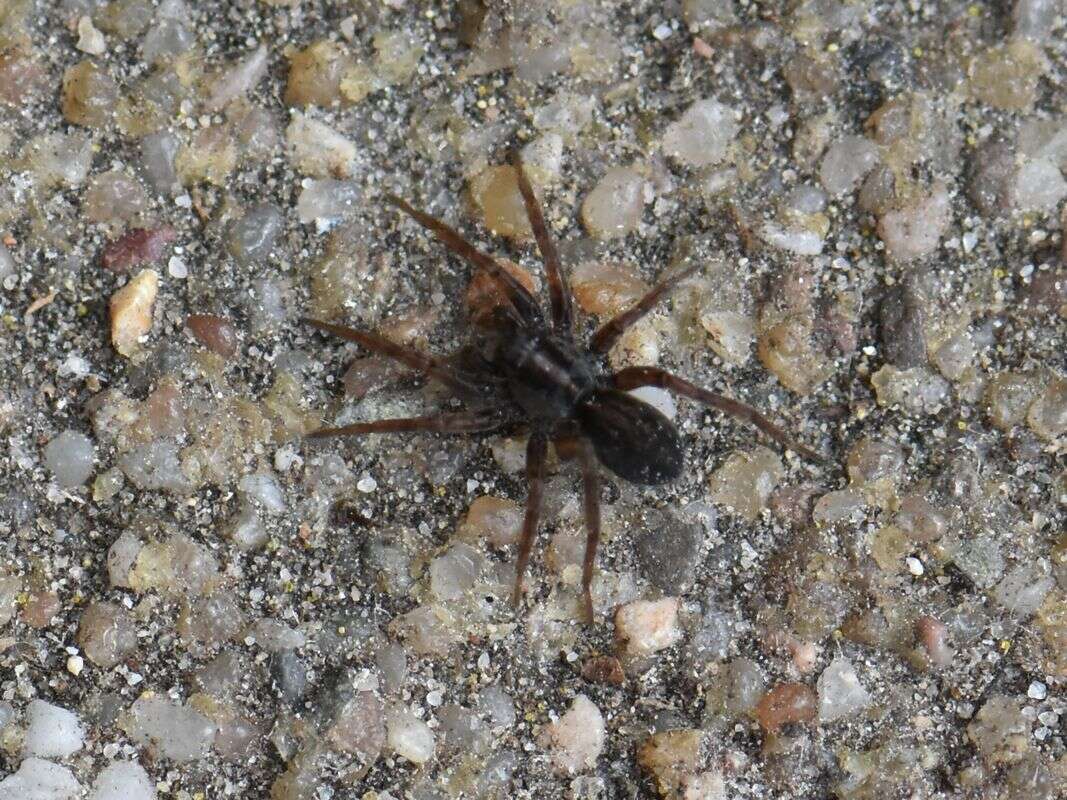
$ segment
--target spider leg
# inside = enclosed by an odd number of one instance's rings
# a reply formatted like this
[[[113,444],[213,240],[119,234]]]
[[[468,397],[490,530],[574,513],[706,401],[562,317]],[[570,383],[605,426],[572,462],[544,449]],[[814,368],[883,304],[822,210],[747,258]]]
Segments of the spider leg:
[[[826,460],[817,452],[795,441],[783,430],[754,408],[741,402],[699,387],[660,368],[639,366],[624,368],[612,377],[613,385],[620,390],[628,390],[644,386],[655,386],[678,394],[724,412],[757,428],[768,437],[785,447],[794,450],[809,460],[822,464]]]
[[[662,297],[674,289],[680,282],[689,277],[697,270],[698,265],[692,265],[663,280],[654,286],[630,308],[620,313],[602,325],[594,334],[590,341],[590,349],[595,353],[607,353],[625,330],[646,315]]]
[[[423,373],[465,396],[478,396],[480,387],[476,383],[464,377],[461,373],[418,351],[395,343],[377,334],[357,330],[347,327],[309,318],[303,318],[302,322],[323,331],[355,343],[374,353],[389,357],[415,370]]]
[[[555,330],[569,337],[572,335],[573,317],[572,297],[565,277],[562,272],[560,259],[557,247],[547,227],[540,204],[533,190],[521,160],[516,156],[515,163],[518,180],[518,186],[522,195],[527,215],[541,254],[547,277],[552,316]]]
[[[401,198],[388,194],[384,199],[405,213],[430,232],[451,251],[474,266],[483,270],[500,285],[506,296],[523,321],[530,323],[541,321],[541,313],[536,301],[530,293],[509,273],[498,265],[494,259],[474,247],[455,230],[442,221],[413,207]]]
[[[582,585],[583,597],[583,611],[587,622],[592,624],[594,617],[591,588],[597,548],[599,543],[601,532],[600,497],[600,480],[596,458],[588,442],[582,439],[579,452],[583,480],[584,510],[587,537],[583,563]]]
[[[498,409],[481,409],[469,411],[447,412],[415,417],[386,419],[355,423],[340,427],[318,429],[305,436],[313,439],[374,433],[416,432],[420,431],[446,433],[475,433],[491,431],[500,428],[509,421],[500,414]]]
[[[527,445],[526,460],[526,475],[528,487],[528,493],[519,550],[517,558],[515,581],[512,597],[512,604],[516,606],[520,603],[523,582],[537,530],[541,512],[544,486],[544,472],[547,450],[547,436],[543,431],[533,430],[530,435]]]

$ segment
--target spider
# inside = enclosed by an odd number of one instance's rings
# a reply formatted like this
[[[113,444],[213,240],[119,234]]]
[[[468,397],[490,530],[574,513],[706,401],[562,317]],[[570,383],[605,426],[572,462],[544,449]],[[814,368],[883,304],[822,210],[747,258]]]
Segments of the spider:
[[[477,340],[450,358],[440,359],[395,343],[379,335],[315,319],[303,319],[305,323],[401,363],[444,385],[471,408],[422,416],[362,422],[314,431],[307,436],[316,438],[396,432],[481,433],[498,432],[524,423],[529,428],[525,471],[528,488],[511,602],[518,606],[541,511],[547,448],[550,438],[563,458],[577,458],[582,477],[587,535],[582,574],[583,608],[586,619],[592,621],[591,581],[601,529],[599,464],[630,483],[655,486],[679,478],[685,461],[678,429],[658,410],[627,392],[647,385],[670,391],[750,423],[770,438],[812,460],[821,461],[819,454],[796,442],[753,407],[697,386],[656,366],[632,366],[610,373],[605,357],[623,333],[696,269],[694,265],[660,281],[632,306],[600,326],[584,346],[575,339],[573,302],[556,247],[522,163],[514,160],[518,186],[547,276],[551,323],[547,321],[538,301],[514,276],[446,224],[390,194],[384,198],[434,235],[444,246],[490,279],[498,301],[471,317]]]

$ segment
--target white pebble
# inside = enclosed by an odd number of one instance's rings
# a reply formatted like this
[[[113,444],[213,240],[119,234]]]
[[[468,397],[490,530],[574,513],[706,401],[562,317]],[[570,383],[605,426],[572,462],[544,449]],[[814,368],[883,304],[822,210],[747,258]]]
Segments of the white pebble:
[[[261,619],[252,626],[249,634],[252,640],[265,650],[275,652],[298,649],[304,646],[306,642],[306,638],[303,633],[276,620],[268,619]]]
[[[207,102],[206,107],[211,110],[218,110],[256,85],[267,73],[269,52],[266,45],[260,45],[253,53],[225,71],[216,81],[211,96]]]
[[[275,477],[268,473],[256,473],[243,476],[238,485],[239,490],[262,505],[265,510],[270,513],[281,513],[287,510],[283,492]]]
[[[924,574],[924,568],[922,563],[918,558],[912,557],[907,557],[906,562],[909,572],[914,576],[920,576]]]
[[[808,230],[787,228],[772,222],[767,222],[760,230],[760,235],[763,240],[774,247],[799,255],[815,256],[822,253],[824,242],[823,238],[816,232]]]
[[[168,262],[168,274],[172,277],[178,279],[185,279],[188,275],[188,271],[187,266],[183,260],[177,256],[172,256]]]
[[[429,568],[431,590],[438,599],[446,602],[459,600],[473,589],[485,566],[485,560],[476,549],[464,543],[458,543],[432,561]]]
[[[390,710],[387,716],[387,743],[399,755],[416,764],[424,764],[433,757],[435,749],[435,735],[426,723],[413,715],[410,711],[401,708]]]
[[[1020,169],[1015,181],[1014,194],[1016,209],[1023,211],[1053,211],[1067,194],[1067,184],[1057,164],[1046,158],[1039,158],[1027,162]]]
[[[680,119],[668,126],[664,133],[663,148],[665,154],[672,156],[692,167],[704,167],[718,163],[725,158],[729,146],[740,130],[730,108],[712,99],[705,99],[695,102]]]
[[[7,247],[3,242],[0,242],[0,279],[14,278],[16,271],[16,264]]]
[[[375,491],[377,487],[377,483],[375,479],[369,475],[366,474],[357,482],[356,487],[360,492],[369,494]]]
[[[88,800],[153,800],[157,795],[155,786],[145,769],[135,762],[129,761],[120,761],[111,764],[100,772]]]
[[[275,452],[274,461],[275,469],[280,472],[285,472],[295,465],[298,467],[303,464],[303,460],[291,446],[287,445],[280,448]]]
[[[84,660],[81,656],[73,655],[66,660],[66,670],[76,677],[81,673],[84,667]]]
[[[355,212],[357,203],[362,199],[363,193],[361,187],[356,182],[330,179],[307,180],[302,183],[303,188],[298,198],[296,207],[298,219],[303,223],[325,223],[327,227],[333,222]]]
[[[302,173],[318,178],[345,178],[351,176],[351,168],[357,154],[356,146],[353,142],[326,124],[296,112],[286,132],[286,137],[292,162]]]
[[[866,174],[870,172],[879,161],[878,149],[874,143],[862,136],[851,135],[844,137],[830,146],[823,157],[820,167],[819,177],[822,184],[828,193],[835,195],[854,189]]]
[[[180,762],[195,761],[207,755],[217,733],[217,725],[193,708],[179,705],[161,696],[147,695],[138,699],[119,723],[133,742],[149,748],[156,756]]]
[[[671,646],[681,639],[682,631],[678,623],[679,597],[668,597],[655,601],[636,601],[618,608],[615,617],[616,638],[626,655],[634,657],[645,657]]]
[[[1048,574],[1046,566],[1037,562],[1018,566],[1012,570],[997,584],[992,593],[994,600],[1011,613],[1019,617],[1027,617],[1038,609],[1046,596],[1055,585],[1055,578]]]
[[[95,28],[90,17],[84,14],[78,21],[77,30],[80,38],[76,44],[76,48],[81,51],[93,55],[102,55],[106,50],[106,41],[104,36],[99,30]]]
[[[1047,694],[1047,689],[1046,685],[1038,681],[1034,681],[1029,685],[1027,694],[1031,699],[1042,700],[1046,698]]]
[[[617,167],[608,170],[598,183],[583,201],[581,213],[586,228],[598,239],[622,238],[639,224],[644,204],[644,177],[633,168]]]
[[[23,743],[23,755],[29,757],[54,758],[66,758],[81,749],[84,743],[85,731],[84,726],[73,712],[40,700],[34,700],[29,705],[27,711],[27,727]]]
[[[77,353],[70,353],[67,357],[60,365],[57,371],[61,377],[71,377],[75,379],[82,379],[88,375],[91,367],[89,361]]]
[[[92,441],[84,434],[68,429],[51,440],[45,448],[44,457],[46,465],[53,473],[58,484],[62,487],[68,488],[83,484],[92,473],[93,468],[94,450]]]
[[[572,774],[593,767],[603,749],[606,736],[604,719],[598,707],[585,695],[578,695],[567,712],[556,722],[546,726],[544,736],[546,742],[551,749],[553,763],[560,771]]]
[[[819,705],[819,719],[823,721],[832,721],[859,711],[870,704],[871,698],[868,692],[861,684],[851,662],[843,658],[837,658],[832,661],[823,672],[817,682]]]
[[[81,788],[71,771],[64,767],[39,758],[25,758],[17,771],[0,781],[0,800],[72,800],[81,794]]]
[[[890,210],[883,214],[878,223],[878,233],[885,244],[888,254],[896,260],[909,260],[926,255],[936,250],[942,234],[952,219],[951,203],[945,184],[938,183],[932,188],[929,194],[918,193],[903,207]]]

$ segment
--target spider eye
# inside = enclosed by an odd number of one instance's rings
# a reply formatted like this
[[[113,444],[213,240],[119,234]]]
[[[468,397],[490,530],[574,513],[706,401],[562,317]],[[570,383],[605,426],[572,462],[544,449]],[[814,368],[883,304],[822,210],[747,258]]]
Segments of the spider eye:
[[[680,438],[673,424],[658,410],[626,393],[612,389],[601,389],[593,392],[578,406],[577,417],[583,431],[591,442],[600,462],[613,472],[631,483],[650,485],[664,483],[680,476],[684,460]]]

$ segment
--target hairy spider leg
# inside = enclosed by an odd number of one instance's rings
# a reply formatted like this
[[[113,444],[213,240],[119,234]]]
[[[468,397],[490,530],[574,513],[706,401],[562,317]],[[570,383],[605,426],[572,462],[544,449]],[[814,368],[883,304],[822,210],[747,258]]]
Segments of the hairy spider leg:
[[[544,484],[544,472],[547,450],[547,436],[543,431],[533,430],[527,442],[526,459],[527,498],[516,568],[515,582],[512,597],[512,604],[517,606],[520,601],[523,581],[538,528],[542,505]]]
[[[592,623],[594,619],[591,588],[596,555],[601,533],[600,494],[600,479],[597,459],[588,441],[582,438],[578,449],[583,481],[583,503],[587,536],[583,564],[582,584],[583,596],[583,610],[587,622]]]
[[[572,296],[561,266],[561,262],[556,244],[547,227],[541,206],[529,181],[525,168],[520,159],[516,157],[515,162],[519,189],[523,199],[527,215],[541,254],[547,278],[554,329],[569,339],[573,336],[573,303]]]
[[[474,266],[483,270],[498,283],[515,311],[525,324],[541,323],[542,319],[541,311],[532,295],[509,273],[505,270],[491,257],[477,249],[452,228],[442,221],[414,208],[402,199],[391,194],[385,196],[386,201],[397,207],[429,231],[452,252],[464,259]]]
[[[445,433],[477,433],[495,430],[506,424],[507,420],[497,409],[482,409],[469,411],[447,412],[415,417],[386,419],[356,423],[340,427],[319,429],[308,434],[306,438],[320,438],[377,433],[411,432],[422,431]]]
[[[663,280],[654,286],[639,300],[631,307],[606,322],[595,332],[590,341],[590,351],[600,354],[607,353],[628,328],[647,314],[662,297],[671,291],[682,281],[689,277],[698,269],[698,265],[692,265]]]
[[[625,391],[644,386],[655,386],[678,394],[724,412],[757,428],[767,436],[787,448],[792,449],[811,461],[823,463],[824,459],[819,453],[793,440],[789,435],[756,409],[739,401],[704,389],[660,368],[644,366],[626,367],[612,376],[614,387]]]
[[[432,357],[395,343],[377,334],[353,329],[348,327],[310,318],[302,318],[302,322],[323,331],[355,343],[370,351],[393,359],[440,382],[463,396],[476,396],[480,394],[480,388],[476,383],[465,378],[458,371],[443,364]]]

